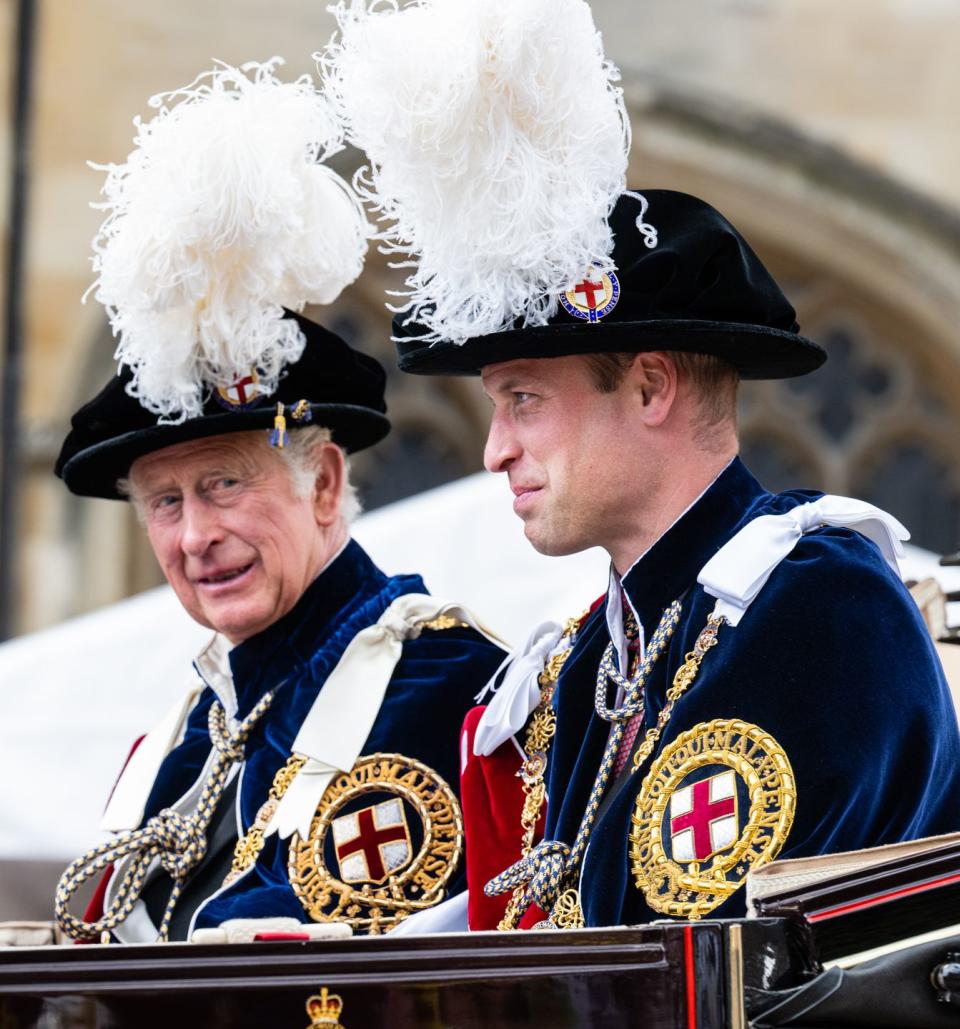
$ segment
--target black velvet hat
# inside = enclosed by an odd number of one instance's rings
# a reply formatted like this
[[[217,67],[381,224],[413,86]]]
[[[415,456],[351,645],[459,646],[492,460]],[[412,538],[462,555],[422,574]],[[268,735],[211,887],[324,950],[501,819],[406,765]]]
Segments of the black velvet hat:
[[[652,190],[643,193],[649,206],[641,219],[642,203],[630,193],[621,195],[609,219],[614,238],[614,275],[589,274],[562,293],[557,311],[546,325],[531,328],[519,325],[458,344],[442,340],[431,345],[422,340],[424,329],[403,313],[394,319],[394,335],[401,370],[422,374],[477,374],[486,365],[509,360],[585,353],[671,350],[713,354],[732,363],[744,379],[788,378],[813,371],[824,362],[827,353],[817,344],[799,335],[794,309],[752,249],[730,222],[706,202],[676,191]],[[651,224],[656,231],[655,246],[649,230]]]
[[[124,367],[93,400],[79,409],[73,417],[55,467],[56,474],[78,495],[121,500],[116,481],[127,475],[135,459],[171,445],[221,434],[258,429],[269,430],[274,426],[279,404],[287,428],[292,430],[310,423],[330,428],[333,441],[351,453],[381,441],[390,429],[384,398],[385,372],[377,360],[353,349],[333,333],[299,315],[287,311],[287,317],[295,318],[307,341],[302,356],[286,368],[273,395],[258,392],[255,372],[227,390],[212,389],[205,401],[202,415],[176,424],[158,423],[157,416],[146,410],[126,389],[132,375]]]

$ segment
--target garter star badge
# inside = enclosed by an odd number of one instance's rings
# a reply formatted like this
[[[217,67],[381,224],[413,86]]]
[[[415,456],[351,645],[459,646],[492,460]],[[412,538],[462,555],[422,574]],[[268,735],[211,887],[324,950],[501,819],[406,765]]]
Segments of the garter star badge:
[[[771,861],[783,846],[793,822],[796,803],[796,785],[788,758],[775,739],[759,727],[737,720],[716,720],[699,724],[670,743],[653,764],[638,793],[630,835],[631,873],[651,908],[666,915],[694,920],[708,914],[736,891],[750,869]]]
[[[214,395],[220,406],[228,410],[248,410],[257,406],[264,395],[256,369],[251,368],[248,374],[242,377],[227,387],[218,387]]]
[[[463,848],[463,825],[457,798],[448,785],[436,772],[419,762],[401,755],[379,753],[359,758],[351,772],[340,775],[328,785],[312,821],[307,839],[295,834],[290,839],[288,869],[291,886],[310,917],[317,922],[340,921],[349,923],[355,931],[376,934],[389,930],[412,913],[432,906],[445,898],[445,888],[459,862]]]
[[[580,281],[576,282],[560,294],[560,303],[569,314],[578,319],[595,323],[611,312],[617,305],[620,294],[619,280],[614,272],[604,273],[597,266],[592,266]]]

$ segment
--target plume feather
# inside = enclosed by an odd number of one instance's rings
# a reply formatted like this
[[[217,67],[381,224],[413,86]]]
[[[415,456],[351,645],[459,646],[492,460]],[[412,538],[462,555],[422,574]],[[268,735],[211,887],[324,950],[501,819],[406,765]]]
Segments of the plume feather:
[[[583,0],[417,0],[401,8],[395,0],[343,0],[331,8],[338,21],[340,33],[317,57],[326,88],[346,126],[348,140],[367,151],[371,163],[356,180],[358,190],[380,215],[386,250],[401,257],[401,267],[412,267],[399,309],[427,328],[426,341],[462,341],[514,325],[541,325],[556,311],[557,294],[594,264],[609,270],[612,239],[606,219],[625,185],[630,126],[614,66],[605,60],[589,7]]]
[[[123,165],[92,166],[106,172],[103,203],[93,205],[108,212],[93,245],[94,295],[107,309],[118,344],[114,357],[133,371],[128,391],[163,421],[176,422],[199,415],[209,388],[229,385],[255,366],[267,391],[273,391],[284,366],[300,357],[305,341],[294,320],[284,317],[284,307],[299,312],[307,303],[329,303],[360,274],[370,230],[358,198],[347,183],[320,162],[342,148],[342,130],[333,108],[305,76],[286,84],[273,74],[281,58],[236,67],[222,64],[198,77],[190,86],[150,99],[158,114],[148,120],[135,119],[135,147]]]

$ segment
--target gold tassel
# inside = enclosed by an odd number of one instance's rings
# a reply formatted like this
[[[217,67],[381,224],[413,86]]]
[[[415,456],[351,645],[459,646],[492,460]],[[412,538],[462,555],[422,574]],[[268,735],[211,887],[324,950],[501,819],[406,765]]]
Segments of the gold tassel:
[[[277,410],[274,421],[274,427],[270,434],[270,444],[279,449],[283,449],[286,445],[288,441],[288,436],[286,426],[286,420],[284,416],[284,405],[281,403],[277,403]]]

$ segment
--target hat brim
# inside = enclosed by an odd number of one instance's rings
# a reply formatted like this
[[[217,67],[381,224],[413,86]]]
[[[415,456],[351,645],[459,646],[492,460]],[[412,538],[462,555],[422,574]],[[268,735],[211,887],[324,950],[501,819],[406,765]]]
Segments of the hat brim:
[[[558,357],[576,354],[670,350],[711,354],[730,362],[744,379],[772,379],[796,377],[813,371],[825,362],[826,352],[816,343],[793,332],[749,324],[691,320],[657,319],[641,321],[552,325],[514,329],[468,340],[461,345],[445,341],[430,345],[415,337],[395,338],[399,366],[404,372],[429,375],[477,375],[487,365],[521,359]]]
[[[177,444],[218,435],[261,429],[271,429],[274,423],[275,406],[269,406],[243,411],[227,411],[175,424],[157,424],[134,430],[87,447],[69,459],[60,471],[62,479],[72,492],[79,495],[107,499],[125,499],[117,489],[117,481],[126,476],[137,458]],[[349,404],[316,403],[310,405],[313,417],[311,423],[329,428],[334,442],[350,453],[372,446],[385,437],[391,427],[386,415],[367,407]],[[294,431],[300,426],[287,417],[287,428]]]

